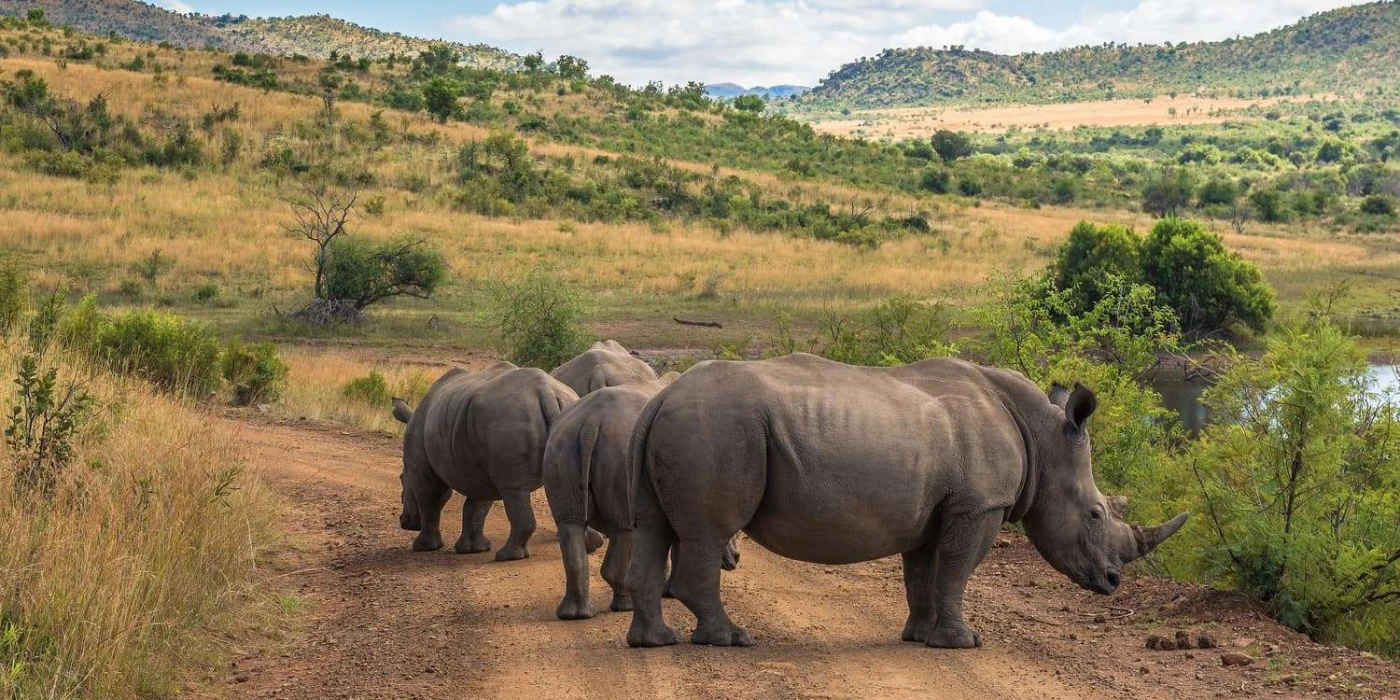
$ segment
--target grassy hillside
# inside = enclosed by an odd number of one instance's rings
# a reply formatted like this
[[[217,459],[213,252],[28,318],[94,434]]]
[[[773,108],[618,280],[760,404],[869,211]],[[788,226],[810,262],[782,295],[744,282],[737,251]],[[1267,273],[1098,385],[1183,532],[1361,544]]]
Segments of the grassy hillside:
[[[1170,93],[1224,95],[1305,95],[1395,90],[1393,72],[1400,57],[1400,3],[1378,2],[1316,14],[1296,24],[1252,37],[1215,42],[1133,46],[1109,44],[1010,56],[959,47],[892,49],[836,69],[802,100],[808,108],[867,108],[951,103],[1070,102],[1116,97],[1151,97]]]
[[[0,16],[25,16],[31,9],[41,9],[52,23],[96,34],[111,34],[130,39],[153,42],[165,42],[183,48],[207,48],[273,55],[300,55],[322,58],[335,54],[376,59],[391,55],[414,56],[435,46],[444,46],[460,55],[468,65],[496,68],[510,67],[518,63],[519,56],[485,45],[429,40],[368,28],[324,15],[264,18],[224,15],[181,14],[137,0],[20,0],[0,4]]]

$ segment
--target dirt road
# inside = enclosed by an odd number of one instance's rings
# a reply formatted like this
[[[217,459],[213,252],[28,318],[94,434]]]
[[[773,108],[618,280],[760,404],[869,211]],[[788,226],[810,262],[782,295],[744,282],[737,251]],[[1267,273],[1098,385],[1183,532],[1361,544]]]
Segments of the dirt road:
[[[288,505],[287,527],[294,543],[273,556],[291,593],[308,600],[304,630],[293,640],[258,639],[240,643],[241,654],[208,692],[215,696],[241,698],[878,698],[989,699],[1279,697],[1362,686],[1370,697],[1386,697],[1397,675],[1388,665],[1350,652],[1319,647],[1270,623],[1255,611],[1209,592],[1148,578],[1130,580],[1111,600],[1078,591],[1045,565],[1025,542],[1009,537],[978,570],[968,593],[969,619],[987,640],[984,650],[936,651],[898,640],[906,612],[897,558],[850,567],[823,567],[784,560],[745,540],[740,570],[724,575],[723,595],[736,622],[747,627],[758,645],[748,649],[720,649],[683,645],[657,650],[629,650],[623,640],[630,615],[605,612],[591,621],[559,622],[553,616],[563,586],[555,533],[541,492],[535,505],[540,521],[528,561],[497,564],[490,554],[412,553],[409,534],[397,529],[399,452],[394,440],[307,425],[228,420],[223,424],[245,445],[250,459]],[[1147,633],[1202,629],[1259,659],[1247,669],[1223,668],[1220,650],[1159,652],[1143,649]],[[678,602],[666,601],[668,621],[686,638],[694,621]],[[497,545],[505,540],[507,525],[499,505],[488,520],[487,533]],[[606,611],[607,587],[596,574],[600,553],[594,555],[593,596]],[[445,540],[456,538],[455,518],[445,517]],[[454,498],[447,511],[460,513],[460,501]]]

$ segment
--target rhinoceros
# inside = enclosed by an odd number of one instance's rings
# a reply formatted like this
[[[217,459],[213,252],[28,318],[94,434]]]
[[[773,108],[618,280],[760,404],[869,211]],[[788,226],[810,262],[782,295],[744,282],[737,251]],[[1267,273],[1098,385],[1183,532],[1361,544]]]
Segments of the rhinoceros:
[[[572,388],[580,398],[599,389],[633,383],[655,381],[657,376],[653,369],[644,361],[631,355],[623,345],[611,340],[596,343],[588,350],[555,369],[550,375]]]
[[[406,424],[403,453],[401,528],[420,532],[411,545],[415,551],[430,551],[443,547],[439,525],[442,510],[454,489],[465,496],[462,534],[453,549],[458,553],[489,552],[491,544],[482,531],[487,515],[495,500],[504,500],[511,531],[506,544],[496,553],[496,561],[516,560],[530,556],[526,545],[536,526],[529,495],[542,485],[542,458],[549,429],[565,408],[578,400],[573,391],[541,370],[519,368],[506,361],[472,373],[455,367],[432,384],[415,411],[400,399],[394,399],[394,416]]]
[[[854,367],[803,354],[759,362],[709,362],[696,366],[650,401],[639,418],[629,445],[629,468],[637,474],[633,560],[627,581],[635,606],[627,641],[632,647],[676,644],[677,636],[660,616],[667,550],[674,536],[681,544],[671,587],[698,620],[692,643],[751,646],[749,633],[732,623],[719,597],[720,561],[726,540],[739,530],[780,556],[823,564],[847,564],[901,554],[909,612],[902,638],[938,648],[980,647],[982,637],[963,622],[963,595],[969,576],[994,543],[1003,522],[1022,522],[1033,546],[1055,568],[1081,587],[1107,595],[1117,588],[1125,564],[1147,553],[1183,526],[1187,513],[1153,529],[1127,525],[1094,484],[1086,423],[1097,407],[1093,392],[1081,386],[1049,397],[1023,375],[949,359],[933,359],[898,368]]]
[[[562,620],[590,619],[597,612],[589,597],[589,570],[587,554],[594,550],[590,535],[594,528],[608,536],[609,542],[600,572],[613,591],[610,609],[615,612],[633,609],[625,584],[627,569],[630,564],[633,516],[632,495],[633,481],[627,470],[627,447],[634,423],[649,400],[677,377],[678,373],[669,373],[658,380],[632,383],[594,391],[565,410],[552,428],[544,451],[544,487],[559,534],[559,542],[566,578],[566,591],[555,615]],[[721,567],[733,570],[740,558],[732,538],[727,546]]]

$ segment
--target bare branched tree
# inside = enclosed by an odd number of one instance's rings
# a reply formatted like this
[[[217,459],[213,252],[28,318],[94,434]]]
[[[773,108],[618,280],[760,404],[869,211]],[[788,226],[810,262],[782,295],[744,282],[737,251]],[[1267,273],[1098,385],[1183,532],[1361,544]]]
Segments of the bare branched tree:
[[[324,277],[329,248],[336,239],[350,234],[346,228],[358,199],[358,190],[337,191],[324,182],[300,181],[300,196],[292,200],[294,222],[285,227],[289,234],[305,238],[313,242],[317,247],[313,261],[315,299],[325,299]]]

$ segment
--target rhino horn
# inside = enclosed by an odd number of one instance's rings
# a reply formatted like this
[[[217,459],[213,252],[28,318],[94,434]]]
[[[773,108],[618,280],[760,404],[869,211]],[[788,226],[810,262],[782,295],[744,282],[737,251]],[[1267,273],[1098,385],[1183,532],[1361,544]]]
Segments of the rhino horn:
[[[1147,555],[1163,542],[1177,532],[1186,523],[1190,513],[1183,512],[1171,520],[1157,526],[1148,528],[1133,526],[1133,531],[1136,551],[1130,559],[1135,559]]]

